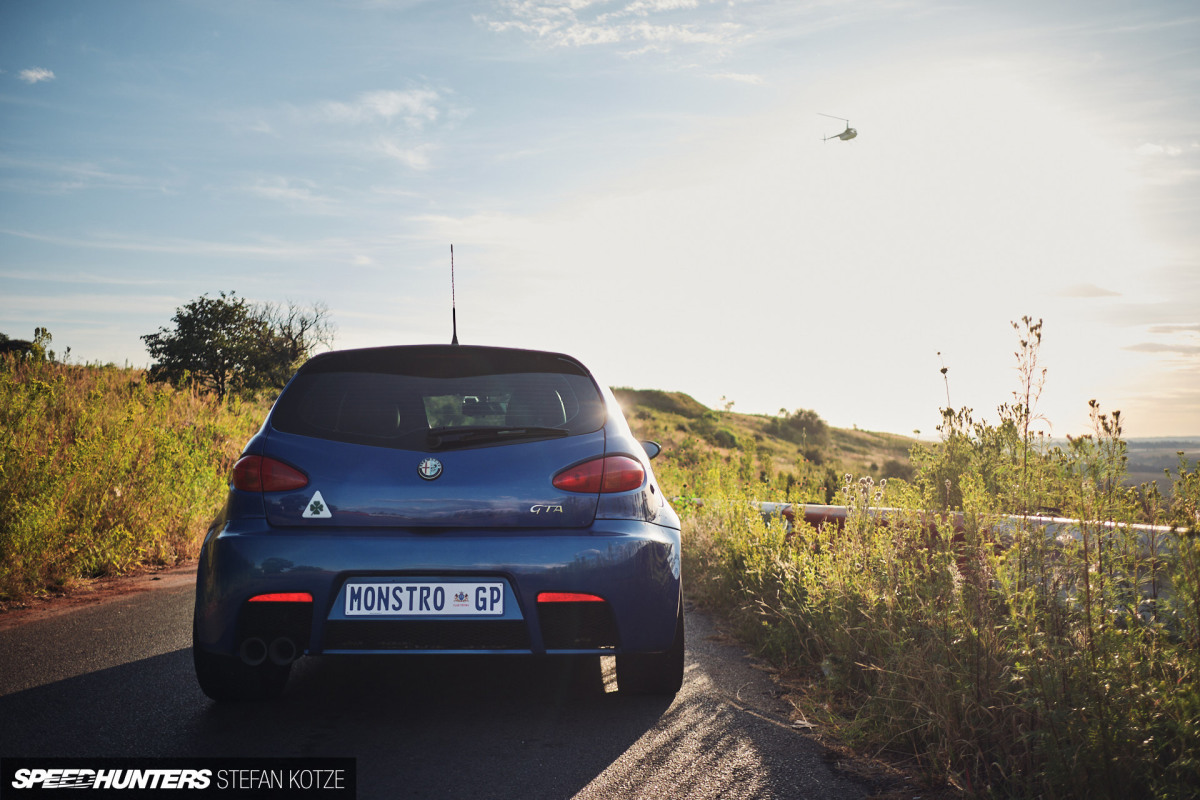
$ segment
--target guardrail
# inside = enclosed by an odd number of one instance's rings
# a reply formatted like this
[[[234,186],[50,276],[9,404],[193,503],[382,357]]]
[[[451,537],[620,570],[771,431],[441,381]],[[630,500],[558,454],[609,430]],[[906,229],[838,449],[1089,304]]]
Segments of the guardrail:
[[[1140,586],[1142,598],[1146,600],[1165,596],[1169,589],[1153,562],[1169,560],[1178,554],[1179,536],[1187,533],[1189,529],[1183,527],[1107,521],[1091,521],[1053,516],[1029,515],[999,515],[988,519],[983,529],[995,538],[998,551],[1020,530],[1043,530],[1047,542],[1059,547],[1083,541],[1084,533],[1089,531],[1099,535],[1097,542],[1111,541],[1111,535],[1123,530],[1136,535],[1141,557],[1152,561],[1137,570],[1149,569],[1149,575],[1143,575],[1134,582]],[[851,517],[852,509],[846,506],[753,501],[753,505],[764,519],[782,518],[790,531],[799,521],[815,527],[832,525],[842,529]],[[929,533],[949,529],[955,542],[963,541],[967,530],[966,517],[962,512],[938,512],[916,511],[888,507],[866,508],[868,514],[886,524],[892,519],[916,520]],[[704,499],[692,499],[691,504],[705,506]]]
[[[1154,525],[1108,521],[1085,521],[1078,519],[1037,515],[998,515],[993,521],[1000,523],[987,526],[992,530],[1025,527],[1043,527],[1056,538],[1064,534],[1079,539],[1082,526],[1107,530],[1125,529],[1147,536],[1175,533],[1185,530],[1175,526]],[[754,502],[763,516],[781,516],[792,526],[799,519],[812,526],[831,524],[843,527],[850,513],[850,507],[844,506],[766,502]],[[906,514],[916,514],[929,520],[927,524],[931,527],[937,523],[950,524],[955,532],[962,532],[967,528],[963,512],[907,512],[902,509],[887,507],[872,507],[866,510],[874,517],[885,519]]]
[[[1027,528],[1045,526],[1048,531],[1067,533],[1077,538],[1079,526],[1084,525],[1111,530],[1120,529],[1133,530],[1146,534],[1186,532],[1186,527],[1107,521],[1083,521],[1078,519],[1039,515],[1005,515],[994,517],[1002,523],[1000,527],[1018,526],[1023,522]],[[812,526],[831,524],[843,527],[850,514],[850,507],[831,505],[751,501],[764,517],[780,516],[793,526],[798,518]],[[932,527],[938,522],[950,524],[955,532],[962,532],[967,528],[963,512],[914,512],[892,507],[870,507],[867,512],[873,517],[885,519],[906,514],[916,514],[923,518],[929,518],[928,525]],[[685,502],[702,508],[706,502],[703,498],[676,498],[672,502]]]

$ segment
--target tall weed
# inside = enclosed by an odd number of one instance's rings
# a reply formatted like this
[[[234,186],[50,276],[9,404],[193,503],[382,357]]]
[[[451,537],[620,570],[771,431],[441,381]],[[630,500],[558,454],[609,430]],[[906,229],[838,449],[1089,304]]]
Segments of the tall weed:
[[[1200,469],[1181,460],[1167,501],[1155,485],[1124,488],[1125,451],[1120,413],[1105,414],[1092,402],[1092,432],[1056,449],[1034,430],[1042,370],[1036,364],[1041,325],[1025,319],[1018,358],[1022,385],[995,425],[975,421],[968,409],[944,411],[941,441],[916,447],[912,482],[844,478],[841,501],[849,508],[844,524],[786,526],[781,519],[764,519],[754,501],[779,499],[777,487],[746,477],[742,465],[710,458],[660,470],[668,487],[685,482],[705,502],[685,505],[685,578],[692,597],[727,611],[762,652],[787,666],[806,672],[844,708],[840,732],[861,745],[903,752],[935,776],[980,797],[1197,797],[1200,783]],[[1077,524],[1048,523],[1039,513],[1083,520]]]
[[[141,564],[173,564],[196,553],[199,535],[222,501],[229,467],[266,412],[262,405],[237,401],[220,405],[194,393],[146,383],[140,371],[6,357],[0,365],[0,599],[9,600],[62,586],[80,577],[119,574]]]

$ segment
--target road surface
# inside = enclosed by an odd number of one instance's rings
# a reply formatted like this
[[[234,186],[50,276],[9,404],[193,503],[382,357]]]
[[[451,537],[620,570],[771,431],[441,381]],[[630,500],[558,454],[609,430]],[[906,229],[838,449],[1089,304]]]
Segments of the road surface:
[[[0,616],[0,756],[279,757],[356,756],[359,798],[724,798],[863,798],[866,789],[828,766],[815,742],[789,724],[775,684],[736,647],[722,642],[706,615],[689,608],[685,684],[674,700],[573,691],[561,672],[527,659],[466,658],[454,660],[427,658],[361,660],[305,659],[297,663],[285,697],[273,703],[216,706],[199,691],[192,672],[190,647],[193,583],[187,572],[174,574],[155,588],[28,619]],[[611,663],[604,678],[612,690]]]

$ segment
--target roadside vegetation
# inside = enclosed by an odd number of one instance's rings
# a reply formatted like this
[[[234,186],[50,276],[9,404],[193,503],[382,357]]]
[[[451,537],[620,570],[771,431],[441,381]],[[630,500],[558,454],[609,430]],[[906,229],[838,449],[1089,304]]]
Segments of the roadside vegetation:
[[[232,397],[224,404],[194,390],[148,381],[144,371],[105,366],[70,365],[7,354],[0,359],[0,602],[67,588],[81,578],[121,574],[141,565],[171,565],[196,554],[200,537],[224,498],[227,474],[244,443],[260,425],[269,403]]]
[[[937,442],[832,427],[804,408],[763,416],[709,409],[683,393],[616,389],[636,433],[665,445],[654,470],[684,519],[685,580],[689,597],[726,615],[744,638],[789,674],[799,718],[864,751],[905,757],[928,776],[980,797],[1195,797],[1200,772],[1200,466],[1182,458],[1155,483],[1128,484],[1129,456],[1121,416],[1092,401],[1092,433],[1062,442],[1045,437],[1036,406],[1046,374],[1040,363],[1041,322],[1018,322],[1017,387],[992,424],[967,409],[944,409]],[[60,589],[82,578],[119,574],[144,564],[172,564],[195,555],[204,529],[223,501],[229,468],[270,407],[272,380],[244,376],[218,385],[186,365],[176,373],[57,362],[48,331],[39,328],[31,342],[11,342],[0,362],[0,604]],[[759,514],[758,501],[835,504],[850,508],[844,525],[809,526]],[[179,315],[213,312],[211,301],[179,309],[175,330],[160,329],[161,341],[185,332]],[[1042,514],[1085,521],[1047,531]]]
[[[813,457],[780,471],[750,436],[736,450],[702,449],[686,438],[655,463],[666,491],[683,498],[685,580],[689,597],[728,615],[741,635],[792,676],[798,717],[867,753],[888,752],[911,761],[934,782],[948,782],[978,797],[1196,797],[1200,771],[1200,467],[1183,460],[1158,483],[1130,487],[1124,481],[1128,455],[1119,412],[1106,413],[1092,401],[1092,433],[1058,445],[1038,433],[1037,401],[1046,373],[1038,363],[1042,323],[1026,319],[1017,325],[1019,385],[994,424],[976,420],[969,409],[944,409],[939,442],[913,444],[909,474],[885,478],[848,469],[838,477],[834,503],[850,507],[844,527],[763,518],[754,501],[826,502],[830,495],[826,471]],[[1032,517],[1043,513],[1085,521],[1051,530]]]
[[[60,358],[50,347],[52,336],[46,328],[35,328],[33,340],[19,340],[0,333],[0,605],[71,586],[80,579],[121,574],[141,566],[173,564],[196,555],[203,532],[224,500],[228,473],[241,448],[261,423],[276,391],[317,348],[331,345],[335,330],[325,307],[250,303],[233,292],[213,298],[204,295],[178,308],[169,326],[142,337],[154,361],[149,370],[71,364],[69,347]]]

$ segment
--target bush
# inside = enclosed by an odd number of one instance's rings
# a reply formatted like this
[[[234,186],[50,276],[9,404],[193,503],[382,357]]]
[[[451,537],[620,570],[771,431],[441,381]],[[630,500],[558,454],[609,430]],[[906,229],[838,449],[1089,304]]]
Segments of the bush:
[[[735,434],[727,427],[714,428],[706,437],[714,446],[730,449],[738,448],[738,440]]]
[[[829,426],[813,411],[801,408],[791,413],[781,408],[781,416],[772,418],[767,427],[768,433],[796,444],[807,445],[819,450],[828,446],[830,441]]]

